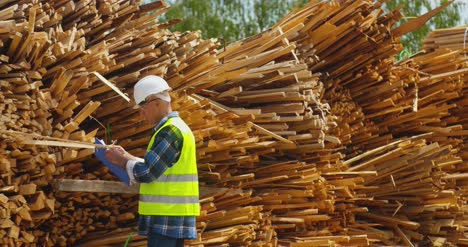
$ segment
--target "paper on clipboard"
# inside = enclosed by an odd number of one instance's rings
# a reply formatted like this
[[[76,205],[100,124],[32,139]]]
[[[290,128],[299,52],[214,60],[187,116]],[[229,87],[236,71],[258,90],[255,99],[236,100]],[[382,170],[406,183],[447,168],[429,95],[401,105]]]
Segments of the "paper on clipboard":
[[[103,148],[96,148],[95,151],[95,155],[105,166],[109,168],[109,170],[123,182],[128,186],[130,185],[130,179],[127,172],[124,168],[118,166],[112,163],[108,160],[106,159],[105,154],[106,150]],[[105,145],[105,143],[102,139],[95,138],[95,143]]]

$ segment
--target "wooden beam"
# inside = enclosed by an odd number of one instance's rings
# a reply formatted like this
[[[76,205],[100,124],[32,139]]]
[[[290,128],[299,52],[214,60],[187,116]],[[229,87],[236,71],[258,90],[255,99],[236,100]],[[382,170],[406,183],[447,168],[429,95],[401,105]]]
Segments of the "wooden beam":
[[[130,102],[130,98],[119,89],[111,82],[109,81],[99,73],[95,71],[94,72],[90,72],[93,74],[104,83],[112,89],[123,98],[128,102]]]
[[[139,184],[135,184],[131,186],[127,186],[122,182],[115,181],[95,180],[85,180],[63,179],[56,179],[53,185],[55,190],[59,191],[76,192],[96,192],[113,193],[134,194],[138,194],[139,190]]]
[[[65,179],[56,179],[53,183],[54,188],[56,191],[73,192],[98,192],[109,193],[132,194],[139,194],[139,184],[135,184],[130,186],[125,185],[123,182],[117,181],[95,180],[87,180]],[[199,186],[199,193],[201,199],[212,194],[228,192],[231,189],[225,188],[212,187],[204,186]],[[233,190],[234,195],[240,190]]]

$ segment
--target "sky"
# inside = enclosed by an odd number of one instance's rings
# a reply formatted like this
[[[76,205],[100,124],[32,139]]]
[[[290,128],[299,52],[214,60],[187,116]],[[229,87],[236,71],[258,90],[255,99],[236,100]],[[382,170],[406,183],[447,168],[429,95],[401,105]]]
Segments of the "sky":
[[[458,24],[457,26],[468,25],[468,0],[455,0],[454,3],[462,3],[461,9],[460,14],[461,12],[461,19]],[[430,2],[433,8],[437,7],[441,5],[442,5],[441,0],[431,0]],[[427,12],[428,11],[423,11],[422,15],[423,14]],[[413,1],[417,1],[419,0],[415,0]]]
[[[468,0],[458,0],[458,2],[460,2],[464,3],[463,15],[462,16],[464,17],[462,23],[459,24],[462,25],[468,25]]]
[[[463,3],[462,9],[463,8],[461,12],[462,13],[461,17],[462,16],[461,20],[459,24],[460,26],[463,25],[468,25],[468,0],[455,0],[455,3]],[[441,0],[432,0],[438,5],[440,5]]]

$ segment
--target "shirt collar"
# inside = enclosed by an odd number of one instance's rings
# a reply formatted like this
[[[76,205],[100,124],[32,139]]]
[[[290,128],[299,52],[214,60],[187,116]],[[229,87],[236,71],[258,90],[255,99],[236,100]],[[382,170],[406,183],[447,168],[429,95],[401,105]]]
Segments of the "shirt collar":
[[[162,125],[166,123],[167,119],[168,120],[170,119],[168,118],[179,117],[179,113],[176,111],[172,111],[172,112],[168,114],[160,120],[160,122],[156,125],[155,126],[153,129],[155,131],[157,131]]]

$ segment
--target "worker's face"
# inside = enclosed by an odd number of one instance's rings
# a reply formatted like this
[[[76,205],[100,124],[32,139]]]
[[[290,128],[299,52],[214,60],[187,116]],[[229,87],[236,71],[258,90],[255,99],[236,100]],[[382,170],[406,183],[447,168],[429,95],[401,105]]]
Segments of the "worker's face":
[[[154,98],[152,99],[146,100],[146,101],[140,104],[140,114],[144,117],[147,122],[154,125],[162,119],[162,100],[158,98]]]

